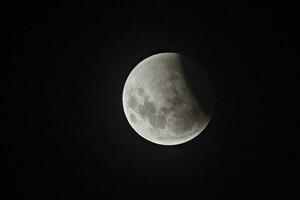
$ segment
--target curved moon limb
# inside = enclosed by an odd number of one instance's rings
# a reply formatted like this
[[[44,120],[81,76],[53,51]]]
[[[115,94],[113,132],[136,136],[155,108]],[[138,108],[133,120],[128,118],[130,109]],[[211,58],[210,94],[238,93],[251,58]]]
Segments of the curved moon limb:
[[[194,138],[202,132],[209,123],[214,108],[215,96],[212,83],[206,71],[200,67],[197,63],[185,56],[175,53],[160,53],[151,56],[142,61],[132,70],[127,79],[124,86],[122,98],[123,108],[127,119],[132,128],[142,137],[154,143],[164,145],[177,145],[188,141]]]

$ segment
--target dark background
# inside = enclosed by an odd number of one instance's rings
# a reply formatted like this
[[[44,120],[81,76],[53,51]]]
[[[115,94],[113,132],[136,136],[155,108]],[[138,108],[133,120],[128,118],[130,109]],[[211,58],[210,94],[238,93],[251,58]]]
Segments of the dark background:
[[[1,69],[2,89],[1,95],[4,100],[2,141],[6,155],[3,160],[5,191],[11,199],[159,199],[268,199],[278,197],[289,200],[299,194],[299,181],[297,160],[299,156],[299,130],[294,127],[299,116],[291,114],[296,108],[295,96],[298,92],[296,61],[292,58],[297,55],[297,19],[292,5],[275,4],[271,1],[261,1],[257,3],[221,3],[214,2],[191,5],[155,2],[145,6],[125,2],[121,4],[103,4],[96,4],[27,4],[3,5],[4,10],[2,27],[8,34],[8,40],[4,37],[5,50],[8,54],[9,65]],[[156,145],[145,140],[133,131],[124,115],[121,100],[123,86],[128,75],[135,65],[148,56],[165,50],[184,54],[199,62],[209,73],[214,83],[217,96],[216,108],[211,122],[202,134],[188,143],[171,147]]]

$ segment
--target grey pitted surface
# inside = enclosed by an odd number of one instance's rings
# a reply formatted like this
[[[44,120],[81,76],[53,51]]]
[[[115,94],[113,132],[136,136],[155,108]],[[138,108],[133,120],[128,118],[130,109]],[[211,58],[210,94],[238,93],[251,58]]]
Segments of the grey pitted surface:
[[[196,136],[204,129],[208,122],[210,117],[210,113],[206,111],[195,93],[191,88],[187,79],[184,73],[184,67],[192,67],[190,66],[182,66],[179,54],[165,53],[157,57],[153,56],[145,60],[136,67],[129,76],[126,82],[123,93],[123,104],[125,113],[131,125],[139,134],[147,139],[156,143],[169,145],[170,144],[179,144]]]

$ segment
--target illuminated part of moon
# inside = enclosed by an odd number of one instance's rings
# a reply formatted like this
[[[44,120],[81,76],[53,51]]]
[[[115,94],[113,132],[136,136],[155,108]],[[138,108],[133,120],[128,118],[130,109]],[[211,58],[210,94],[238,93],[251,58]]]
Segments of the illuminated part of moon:
[[[154,143],[162,145],[175,145],[184,143],[194,138],[202,132],[208,124],[211,118],[213,112],[215,101],[215,96],[212,83],[208,75],[204,69],[188,57],[175,53],[160,53],[151,56],[139,63],[130,73],[125,83],[122,99],[123,103],[123,108],[127,119],[132,128],[142,137]]]

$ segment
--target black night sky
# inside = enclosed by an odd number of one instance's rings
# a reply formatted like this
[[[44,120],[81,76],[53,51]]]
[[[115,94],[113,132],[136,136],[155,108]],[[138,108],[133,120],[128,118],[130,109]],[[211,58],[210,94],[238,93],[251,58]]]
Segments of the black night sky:
[[[290,114],[296,107],[296,99],[291,94],[298,92],[296,81],[296,64],[292,58],[296,53],[295,36],[298,32],[292,28],[297,25],[291,6],[275,4],[270,1],[260,1],[256,3],[203,3],[192,5],[154,3],[142,5],[124,3],[120,4],[103,4],[96,4],[34,4],[2,5],[7,13],[1,28],[8,31],[7,49],[9,65],[1,69],[2,89],[1,95],[4,100],[2,139],[5,155],[3,159],[5,191],[11,199],[141,199],[149,200],[170,199],[266,199],[274,198],[291,199],[300,191],[297,160],[299,156],[299,130],[294,129],[298,116]],[[181,53],[194,59],[206,69],[214,83],[217,97],[215,111],[211,122],[204,132],[188,143],[171,147],[156,145],[145,140],[135,133],[127,121],[122,108],[122,91],[126,78],[135,65],[148,56],[165,51]]]

